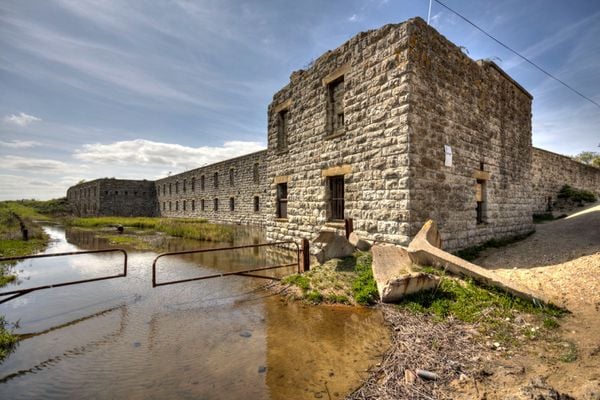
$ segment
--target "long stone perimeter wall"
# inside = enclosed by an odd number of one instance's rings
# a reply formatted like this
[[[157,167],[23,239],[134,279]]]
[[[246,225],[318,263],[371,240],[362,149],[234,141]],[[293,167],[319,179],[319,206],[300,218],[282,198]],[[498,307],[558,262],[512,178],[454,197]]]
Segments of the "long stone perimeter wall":
[[[160,216],[169,217],[190,217],[205,218],[213,222],[234,223],[253,225],[264,225],[265,209],[270,199],[267,195],[267,182],[266,173],[265,150],[191,170],[155,181]]]
[[[69,188],[67,192],[67,198],[75,215],[84,217],[97,216],[157,216],[156,194],[154,186],[154,182],[145,180],[126,180],[106,178],[96,179],[96,180],[82,183]]]
[[[545,212],[548,208],[548,204],[554,202],[560,189],[566,184],[578,189],[584,189],[595,193],[600,199],[600,168],[589,166],[574,160],[569,157],[534,147],[532,153],[533,157],[532,166],[532,190],[533,188],[532,200],[534,203],[534,212]]]

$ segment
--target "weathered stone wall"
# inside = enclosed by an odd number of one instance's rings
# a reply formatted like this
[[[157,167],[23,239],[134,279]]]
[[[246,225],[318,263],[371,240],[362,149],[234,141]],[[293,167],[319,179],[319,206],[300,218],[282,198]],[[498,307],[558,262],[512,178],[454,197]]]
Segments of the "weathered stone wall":
[[[265,212],[265,207],[268,203],[265,155],[265,150],[235,158],[160,179],[155,182],[160,216],[169,217],[201,217],[213,222],[236,223],[258,225],[264,224]],[[255,211],[255,198],[258,198],[258,211]],[[218,210],[215,209],[215,200],[218,201]],[[233,210],[229,207],[233,198]],[[215,174],[217,174],[217,183],[215,186]],[[204,201],[204,209],[201,207]]]
[[[420,19],[415,19],[411,25],[408,51],[402,55],[408,67],[411,112],[408,122],[410,133],[410,195],[411,235],[415,234],[429,217],[438,223],[445,249],[452,250],[478,244],[494,237],[511,236],[532,230],[531,179],[531,108],[532,96],[493,63],[483,61],[475,62],[463,53],[460,49]],[[483,184],[483,222],[477,222],[476,180]],[[445,144],[451,147],[453,165],[445,166]]]
[[[547,211],[549,200],[551,204],[557,199],[557,195],[561,188],[566,184],[578,189],[583,189],[593,192],[600,198],[600,169],[576,161],[566,156],[539,149],[534,147],[532,153],[532,188],[533,190],[532,199],[534,203],[534,212],[543,212]]]
[[[153,181],[125,180],[104,178],[82,183],[69,188],[67,192],[67,198],[76,215],[81,216],[155,216],[157,212],[156,194]]]
[[[345,218],[353,218],[355,231],[371,239],[407,242],[409,238],[408,194],[408,136],[409,90],[406,78],[406,64],[401,63],[397,55],[408,52],[408,23],[388,25],[380,29],[359,34],[338,48],[319,57],[310,68],[292,73],[290,83],[274,95],[268,114],[268,147],[267,170],[270,186],[269,196],[273,202],[267,211],[271,217],[276,214],[277,185],[286,182],[288,190],[287,219],[270,218],[266,236],[272,240],[286,240],[304,238],[314,239],[321,229],[340,229],[344,224],[332,220],[329,206],[328,177],[343,175],[345,188]],[[279,113],[287,109],[287,148],[278,147]],[[339,98],[343,100],[343,117],[339,118]],[[336,123],[343,121],[343,126],[338,130]]]

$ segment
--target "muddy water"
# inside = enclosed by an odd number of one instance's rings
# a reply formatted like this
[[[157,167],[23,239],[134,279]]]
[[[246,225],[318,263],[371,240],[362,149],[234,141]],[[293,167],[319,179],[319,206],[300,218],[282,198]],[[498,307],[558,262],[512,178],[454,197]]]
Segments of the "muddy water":
[[[387,344],[387,335],[378,312],[342,307],[311,307],[299,303],[287,304],[260,289],[266,280],[236,276],[151,288],[151,264],[156,253],[130,251],[128,277],[34,292],[0,306],[0,311],[9,322],[17,323],[16,332],[25,335],[15,351],[0,365],[0,399],[43,398],[47,399],[88,398],[168,399],[173,398],[208,399],[288,399],[341,398],[359,384],[368,366],[375,363]],[[116,253],[24,261],[16,266],[20,278],[18,283],[2,289],[9,290],[117,273],[122,266],[122,256]],[[163,281],[289,261],[291,256],[263,251],[245,250],[234,253],[206,253],[201,255],[160,259],[158,277]],[[47,252],[52,253],[106,247],[105,243],[87,232],[65,231],[59,227],[46,227],[53,240]],[[200,247],[200,241],[171,240],[168,246],[173,251]],[[253,234],[240,236],[239,242],[250,243],[260,240]]]

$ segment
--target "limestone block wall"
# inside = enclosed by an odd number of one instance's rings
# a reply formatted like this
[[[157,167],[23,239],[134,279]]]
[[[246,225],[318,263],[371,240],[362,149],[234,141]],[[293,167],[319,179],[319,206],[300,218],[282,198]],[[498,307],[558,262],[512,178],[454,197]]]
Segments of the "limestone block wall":
[[[328,183],[332,177],[343,176],[344,188],[344,217],[354,219],[354,228],[361,236],[376,240],[385,240],[406,243],[409,239],[409,196],[408,117],[410,110],[406,58],[408,47],[408,29],[410,21],[359,34],[336,49],[326,53],[313,62],[310,68],[292,73],[289,84],[275,94],[268,110],[268,138],[267,169],[270,204],[265,210],[268,214],[267,238],[271,240],[297,240],[301,238],[314,239],[322,229],[337,230],[344,227],[340,220],[333,220]],[[286,218],[276,218],[277,186],[286,183],[288,192]],[[286,119],[286,124],[280,124],[282,114]],[[282,136],[282,125],[287,129]]]
[[[263,225],[268,194],[267,189],[265,151],[259,151],[251,154],[231,159],[157,180],[155,185],[160,216],[169,217],[191,217],[204,218],[212,222],[235,223],[258,225]],[[219,205],[215,209],[215,201]],[[259,209],[254,209],[257,204]]]
[[[156,195],[153,182],[144,180],[125,180],[104,178],[78,184],[68,189],[67,197],[76,215],[81,216],[155,216],[157,212]]]
[[[456,46],[420,19],[415,19],[409,34],[408,66],[411,114],[408,121],[410,132],[410,196],[411,234],[415,234],[429,217],[437,221],[442,236],[444,249],[453,250],[477,244],[495,237],[510,236],[532,230],[531,177],[531,108],[532,96],[493,63],[484,61],[474,62]],[[477,185],[479,179],[482,200],[482,221],[477,221]],[[445,145],[449,146],[453,157],[451,166],[445,166],[446,154]]]
[[[534,212],[545,212],[547,209],[548,201],[552,202],[556,201],[559,190],[566,184],[579,189],[584,189],[595,193],[600,199],[600,169],[576,161],[566,156],[558,154],[534,147],[532,151],[532,186],[533,192],[532,197],[534,204]]]

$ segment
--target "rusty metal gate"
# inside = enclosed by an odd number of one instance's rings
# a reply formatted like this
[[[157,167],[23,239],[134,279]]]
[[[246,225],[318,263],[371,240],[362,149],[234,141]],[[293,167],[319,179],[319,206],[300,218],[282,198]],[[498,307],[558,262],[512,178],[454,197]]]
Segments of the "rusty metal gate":
[[[98,281],[119,278],[127,276],[127,264],[128,256],[126,250],[117,248],[118,249],[109,249],[93,250],[73,252],[57,253],[24,256],[6,257],[0,258],[0,262],[7,261],[12,261],[28,259],[44,258],[64,256],[68,256],[86,254],[117,252],[121,252],[124,257],[123,269],[120,274],[100,277],[81,280],[64,282],[55,284],[45,285],[24,289],[9,291],[0,293],[0,297],[5,296],[9,296],[11,297],[1,299],[0,304],[32,292],[40,290],[66,286],[79,284]]]
[[[257,272],[271,270],[280,268],[293,267],[297,267],[298,272],[304,272],[307,258],[302,256],[304,253],[308,254],[308,250],[304,251],[304,242],[302,251],[298,244],[292,241],[277,242],[238,246],[207,249],[172,252],[159,254],[154,260],[152,264],[152,288],[181,283],[208,279],[235,275],[276,280],[280,278],[257,275],[253,273]],[[275,246],[280,247],[287,246],[295,248],[296,258],[296,262],[292,263],[261,267],[237,271],[218,273],[196,277],[177,280],[173,281],[157,282],[157,272],[156,274],[157,261],[162,258],[171,256],[213,252],[220,251],[229,251],[242,249],[266,247],[267,246]]]

